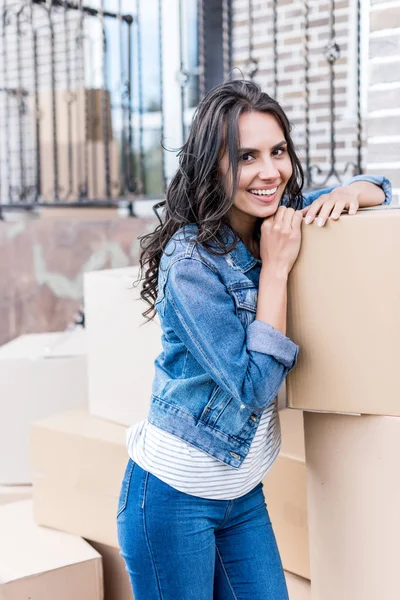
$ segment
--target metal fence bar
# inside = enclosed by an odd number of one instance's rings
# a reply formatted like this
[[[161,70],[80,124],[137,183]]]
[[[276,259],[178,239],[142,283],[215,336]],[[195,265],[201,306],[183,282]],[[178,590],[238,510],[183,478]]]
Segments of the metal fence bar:
[[[165,193],[167,188],[167,183],[165,159],[164,151],[163,146],[165,129],[164,131],[164,114],[163,97],[164,89],[163,66],[163,55],[162,51],[163,33],[162,6],[162,0],[158,0],[158,23],[159,45],[159,80],[160,100],[161,122],[161,163],[162,173],[163,193]]]
[[[101,0],[101,6],[100,19],[103,39],[102,50],[103,91],[102,94],[102,129],[104,149],[105,182],[106,186],[106,197],[111,198],[110,160],[109,128],[108,113],[108,108],[110,108],[106,91],[108,88],[107,84],[108,82],[107,46],[107,38],[104,19],[104,0]],[[95,145],[95,140],[92,140],[93,145]]]
[[[36,29],[33,33],[33,46],[34,68],[34,94],[35,116],[34,115],[35,123],[35,133],[36,175],[35,197],[35,201],[38,202],[41,195],[41,163],[40,132],[41,131],[40,124],[39,90],[38,63],[38,42]]]
[[[310,77],[309,73],[310,67],[310,53],[309,46],[310,42],[309,19],[309,13],[310,9],[309,4],[309,0],[304,0],[304,85],[305,91],[304,103],[305,119],[305,183],[306,187],[310,187],[312,182],[310,149]]]
[[[21,30],[21,23],[20,21],[23,8],[17,11],[16,19],[17,41],[16,47],[17,53],[17,84],[18,86],[15,92],[15,96],[18,104],[18,146],[19,172],[20,182],[18,195],[20,199],[24,199],[26,195],[25,159],[24,131],[23,120],[25,109],[24,103],[25,103],[24,97],[26,93],[23,87],[22,62],[21,57],[21,39],[22,35]]]
[[[7,36],[7,21],[9,17],[8,0],[4,0],[2,20],[2,34],[3,68],[4,86],[2,90],[4,94],[5,108],[5,120],[6,138],[5,142],[6,148],[6,170],[7,192],[8,200],[11,204],[13,200],[11,188],[11,142],[10,119],[10,99],[9,78],[8,69],[9,71]]]
[[[73,161],[72,140],[72,104],[73,100],[71,96],[71,66],[70,43],[70,35],[68,19],[68,8],[64,5],[64,17],[65,39],[66,70],[67,94],[67,129],[68,169],[68,189],[66,193],[67,198],[71,196],[73,192],[73,166],[72,159]]]
[[[231,0],[222,0],[222,28],[223,50],[223,71],[224,81],[228,81],[230,78],[230,74],[232,70],[232,4]]]
[[[185,69],[184,56],[184,48],[183,46],[184,34],[183,13],[182,0],[179,0],[178,6],[179,8],[179,43],[180,65],[179,73],[180,77],[181,110],[181,121],[182,139],[185,140],[186,138],[186,131],[184,118],[185,112],[185,87],[187,83],[188,77],[187,73]]]
[[[274,98],[277,99],[278,91],[278,64],[279,60],[278,49],[278,0],[273,0],[273,58],[274,80]]]
[[[135,173],[136,173],[133,148],[134,144],[133,127],[133,76],[132,78],[133,60],[132,54],[133,52],[133,20],[128,25],[128,101],[128,160],[127,183],[128,192],[136,192],[136,182]]]
[[[355,170],[356,174],[362,174],[362,125],[361,102],[361,17],[362,19],[361,10],[361,0],[357,0],[357,157]]]
[[[138,105],[139,127],[139,154],[140,176],[138,183],[138,193],[145,194],[147,189],[146,182],[144,147],[143,99],[143,73],[142,64],[143,60],[142,53],[142,29],[140,5],[141,0],[136,0],[136,10],[137,32],[137,58],[138,80]]]

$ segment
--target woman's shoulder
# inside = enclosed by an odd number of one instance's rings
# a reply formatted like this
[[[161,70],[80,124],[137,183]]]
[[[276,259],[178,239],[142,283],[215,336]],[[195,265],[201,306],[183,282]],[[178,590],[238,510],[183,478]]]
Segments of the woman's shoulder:
[[[199,227],[195,224],[188,224],[176,231],[170,239],[164,249],[161,260],[161,265],[163,269],[168,268],[178,261],[184,259],[188,259],[188,266],[191,261],[201,262],[213,270],[218,270],[218,265],[223,255],[222,247],[220,242],[212,243],[205,245],[198,241]],[[217,247],[213,248],[214,244]]]

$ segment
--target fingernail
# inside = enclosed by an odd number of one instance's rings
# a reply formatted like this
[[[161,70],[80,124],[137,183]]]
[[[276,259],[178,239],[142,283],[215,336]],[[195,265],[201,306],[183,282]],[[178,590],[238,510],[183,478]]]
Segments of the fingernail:
[[[311,223],[313,219],[312,216],[306,216],[305,218],[305,222],[306,224],[310,224]]]
[[[350,209],[349,212],[349,214],[353,215],[356,214],[356,210],[354,209]]]
[[[340,215],[337,213],[332,213],[331,217],[333,218],[331,219],[338,219]]]
[[[319,218],[317,221],[317,225],[318,227],[322,227],[324,224],[324,220],[323,218]]]

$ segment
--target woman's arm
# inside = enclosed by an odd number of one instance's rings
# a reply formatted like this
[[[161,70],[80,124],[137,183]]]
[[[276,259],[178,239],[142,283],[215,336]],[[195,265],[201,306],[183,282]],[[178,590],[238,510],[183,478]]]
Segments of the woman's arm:
[[[170,327],[185,345],[196,360],[215,382],[234,399],[254,410],[262,410],[273,401],[287,374],[295,365],[299,347],[269,323],[256,319],[245,329],[236,313],[234,301],[215,269],[198,258],[186,257],[173,263],[169,268],[165,286],[165,294],[163,310],[160,317],[167,332]]]
[[[392,198],[392,191],[391,184],[385,177],[379,176],[362,175],[354,177],[346,184],[339,186],[315,191],[304,195],[303,208],[303,214],[306,224],[310,224],[318,215],[317,222],[317,226],[323,226],[329,218],[336,221],[345,210],[351,215],[355,215],[359,207],[367,207],[390,203]]]
[[[385,194],[383,189],[372,183],[364,181],[360,181],[349,184],[347,187],[358,192],[358,204],[360,208],[369,207],[380,205],[384,203],[385,199]]]

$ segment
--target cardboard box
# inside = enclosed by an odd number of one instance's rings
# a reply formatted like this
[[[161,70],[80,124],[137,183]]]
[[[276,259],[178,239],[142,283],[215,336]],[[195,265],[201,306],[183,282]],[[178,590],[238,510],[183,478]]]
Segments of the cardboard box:
[[[311,600],[311,584],[309,580],[299,577],[289,572],[285,572],[285,576],[289,594],[289,600]]]
[[[305,453],[303,417],[302,411],[290,409],[279,410],[282,440],[281,452],[271,469],[263,480],[265,498],[284,567],[287,570],[306,578],[310,577],[308,538]]]
[[[328,414],[304,413],[306,445],[312,592],[313,600],[399,600],[398,568],[400,551],[400,474],[399,470],[400,440],[400,417],[354,416]]]
[[[9,503],[24,500],[30,499],[32,496],[32,486],[25,486],[21,485],[19,486],[0,486],[0,506]]]
[[[90,542],[93,547],[97,550],[102,557],[103,564],[104,584],[104,600],[134,600],[133,594],[128,574],[126,570],[125,563],[118,548],[95,542]]]
[[[78,88],[69,90],[58,89],[55,93],[56,118],[57,126],[56,130],[57,144],[61,145],[70,143],[74,144],[82,143],[86,140],[96,142],[103,141],[103,123],[106,127],[109,141],[113,138],[111,118],[110,91],[106,90],[93,88]],[[40,127],[40,139],[42,144],[53,144],[53,95],[51,90],[41,90],[38,95]],[[35,108],[32,100],[32,110]],[[67,119],[70,111],[70,121]]]
[[[150,404],[152,385],[154,374],[154,360],[161,351],[161,328],[157,319],[147,324],[142,314],[147,305],[140,299],[139,288],[132,285],[137,279],[138,267],[89,272],[85,274],[84,281],[85,310],[88,345],[89,406],[91,414],[129,426],[146,418]]]
[[[263,481],[265,498],[269,514],[273,527],[284,569],[310,580],[307,501],[306,480],[306,467],[304,461],[284,455],[281,453]]]
[[[12,503],[0,508],[0,599],[5,600],[39,599],[44,600],[72,600],[103,600],[102,564],[100,555],[85,541],[74,536],[39,527],[34,524],[32,517],[32,505],[30,501]]]
[[[32,421],[43,418],[67,409],[87,407],[88,402],[87,389],[87,367],[84,329],[60,333],[32,334],[19,337],[0,348],[0,409],[2,417],[0,421],[0,484],[24,484],[31,483],[31,476],[29,446],[30,428]]]
[[[87,200],[101,199],[107,200],[105,151],[106,147],[102,141],[96,142],[89,141],[86,145],[82,143],[73,143],[70,148],[67,144],[57,143],[58,185],[59,198],[63,201],[77,201],[87,182]],[[41,144],[41,198],[45,201],[54,201],[55,195],[53,144]],[[108,143],[109,153],[110,198],[118,197],[120,189],[120,166],[118,145],[114,139]]]
[[[34,423],[32,427],[31,447],[32,459],[34,516],[35,523],[78,535],[87,539],[118,547],[116,520],[119,494],[128,458],[125,443],[125,427],[91,416],[86,411],[71,411]]]
[[[305,458],[304,426],[303,419],[303,412],[299,410],[287,409],[279,411],[279,415],[281,428],[281,454],[295,458],[304,462]]]
[[[302,249],[289,278],[288,295],[288,335],[301,346],[297,366],[287,377],[288,406],[308,410],[400,416],[400,380],[398,376],[398,334],[400,330],[400,312],[398,308],[400,293],[400,278],[396,276],[398,269],[397,263],[400,252],[400,210],[379,208],[362,211],[354,216],[343,215],[338,222],[330,222],[322,229],[315,225],[303,226]]]

